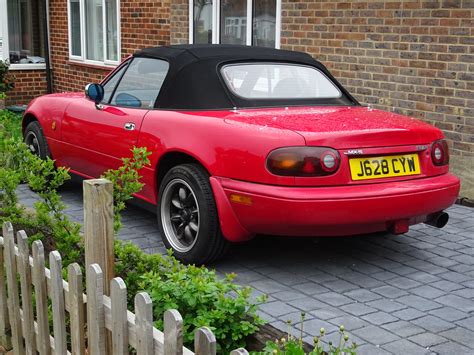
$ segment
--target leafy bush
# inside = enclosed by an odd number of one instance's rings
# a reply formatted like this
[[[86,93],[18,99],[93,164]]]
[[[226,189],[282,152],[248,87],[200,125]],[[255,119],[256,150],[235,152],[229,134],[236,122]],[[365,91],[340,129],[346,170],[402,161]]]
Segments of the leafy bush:
[[[9,63],[6,61],[1,61],[0,59],[0,93],[5,93],[10,90],[14,88],[14,77],[9,71]]]

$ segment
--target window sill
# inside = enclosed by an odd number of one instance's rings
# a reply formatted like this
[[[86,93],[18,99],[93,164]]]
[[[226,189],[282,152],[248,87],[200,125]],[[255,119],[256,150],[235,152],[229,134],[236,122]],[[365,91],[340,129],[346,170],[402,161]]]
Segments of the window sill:
[[[41,64],[11,64],[9,68],[9,69],[13,71],[16,70],[44,70],[46,69],[46,65],[43,63],[39,63]]]
[[[104,64],[92,63],[85,61],[79,61],[71,59],[69,59],[68,64],[71,65],[87,68],[89,68],[101,70],[107,70],[109,71],[114,69],[119,65],[117,64]]]

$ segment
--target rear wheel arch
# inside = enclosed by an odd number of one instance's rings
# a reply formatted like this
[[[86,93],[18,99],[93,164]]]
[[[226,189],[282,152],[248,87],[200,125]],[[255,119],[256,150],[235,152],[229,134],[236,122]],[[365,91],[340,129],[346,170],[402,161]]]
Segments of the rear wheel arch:
[[[158,189],[163,179],[169,170],[176,166],[184,164],[196,164],[200,165],[204,169],[205,169],[209,176],[211,176],[208,168],[199,160],[195,157],[187,153],[179,151],[171,151],[164,154],[159,160],[156,167],[156,185]]]

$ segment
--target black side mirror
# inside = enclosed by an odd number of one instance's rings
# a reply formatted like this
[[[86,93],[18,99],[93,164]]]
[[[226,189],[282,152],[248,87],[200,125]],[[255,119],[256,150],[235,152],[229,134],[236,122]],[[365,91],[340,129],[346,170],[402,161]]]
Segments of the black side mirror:
[[[88,84],[85,88],[85,94],[87,98],[95,102],[96,105],[100,103],[103,99],[104,95],[104,89],[102,85],[100,84],[94,83],[90,83],[92,84]]]

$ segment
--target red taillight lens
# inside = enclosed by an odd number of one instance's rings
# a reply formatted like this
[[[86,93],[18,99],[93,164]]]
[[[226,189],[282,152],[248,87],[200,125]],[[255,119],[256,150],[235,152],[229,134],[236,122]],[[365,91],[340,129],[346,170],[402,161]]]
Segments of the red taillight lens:
[[[449,152],[447,142],[444,140],[440,140],[433,142],[433,143],[431,147],[431,157],[434,164],[435,165],[439,166],[446,165],[449,163]]]
[[[338,170],[340,163],[340,156],[338,152],[332,148],[322,147],[290,147],[286,148],[280,148],[275,150],[270,153],[267,159],[267,167],[270,172],[276,175],[287,176],[298,176],[302,177],[309,176],[325,176],[330,175]]]

